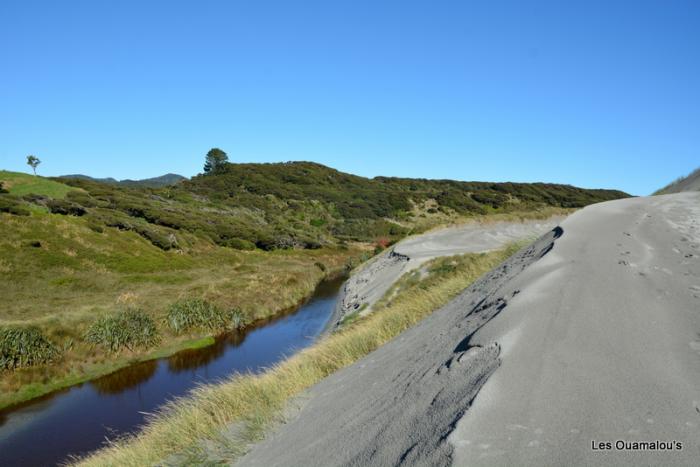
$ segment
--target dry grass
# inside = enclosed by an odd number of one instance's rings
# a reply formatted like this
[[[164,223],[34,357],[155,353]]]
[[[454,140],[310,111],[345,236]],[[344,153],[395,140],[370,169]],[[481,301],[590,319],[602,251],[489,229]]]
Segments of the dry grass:
[[[369,316],[359,319],[351,325],[260,375],[235,376],[223,384],[203,386],[189,396],[173,402],[152,418],[138,435],[116,441],[111,446],[80,461],[83,466],[143,466],[166,460],[184,464],[204,462],[208,453],[216,452],[217,460],[230,461],[244,453],[247,445],[261,438],[268,427],[280,418],[281,411],[289,400],[330,374],[357,361],[448,302],[480,276],[507,258],[518,249],[513,245],[503,250],[435,260],[429,269],[432,273],[418,282],[405,277],[406,283],[398,285],[403,292]],[[224,436],[225,427],[237,427]]]
[[[491,224],[499,222],[523,222],[533,220],[545,220],[555,216],[568,216],[577,210],[577,208],[565,208],[549,206],[541,206],[537,208],[529,208],[521,210],[515,210],[508,212],[494,212],[482,215],[478,214],[470,215],[461,215],[451,211],[446,212],[439,211],[433,214],[427,213],[424,205],[419,207],[414,207],[414,215],[411,222],[402,222],[402,225],[411,229],[411,234],[415,234],[424,233],[436,229],[452,226],[457,226],[471,223],[486,224]]]

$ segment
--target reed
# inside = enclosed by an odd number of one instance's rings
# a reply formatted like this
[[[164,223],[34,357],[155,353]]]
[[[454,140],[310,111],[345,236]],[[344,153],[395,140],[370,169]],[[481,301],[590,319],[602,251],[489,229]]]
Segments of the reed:
[[[242,312],[235,308],[228,308],[224,309],[202,299],[194,298],[179,301],[170,306],[166,316],[166,322],[170,329],[177,334],[179,334],[196,329],[203,329],[215,331],[221,331],[241,328],[248,324],[248,320]]]
[[[0,369],[11,369],[27,367],[52,362],[60,356],[58,349],[45,337],[39,328],[35,327],[0,327]]]
[[[85,341],[102,347],[112,352],[116,352],[124,348],[131,350],[140,347],[146,348],[155,345],[161,340],[155,322],[142,309],[130,308],[123,312],[100,318],[91,325],[85,335]]]

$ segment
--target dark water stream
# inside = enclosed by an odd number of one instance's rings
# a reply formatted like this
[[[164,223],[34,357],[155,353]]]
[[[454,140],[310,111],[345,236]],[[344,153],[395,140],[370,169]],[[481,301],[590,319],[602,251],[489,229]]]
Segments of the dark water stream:
[[[153,412],[166,401],[185,394],[198,384],[220,380],[236,372],[259,371],[311,344],[320,333],[329,318],[343,279],[321,283],[311,299],[294,312],[262,323],[244,332],[225,335],[218,339],[214,345],[203,349],[183,351],[170,357],[134,365],[109,375],[6,411],[0,411],[0,466],[35,466],[56,465],[71,455],[85,454],[102,446],[106,438],[132,432],[144,422],[145,413]]]

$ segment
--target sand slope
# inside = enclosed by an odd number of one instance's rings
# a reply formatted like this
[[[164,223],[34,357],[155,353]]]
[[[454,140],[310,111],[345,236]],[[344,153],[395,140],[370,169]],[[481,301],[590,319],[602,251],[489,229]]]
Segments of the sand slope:
[[[700,449],[700,194],[685,194],[632,199],[596,205],[575,214],[562,223],[564,234],[551,253],[526,271],[519,279],[522,293],[512,300],[507,311],[477,332],[471,341],[476,344],[501,342],[503,364],[483,388],[470,411],[458,425],[450,440],[456,448],[454,458],[456,465],[699,465]],[[592,451],[591,442],[613,442],[618,441],[682,441],[683,451],[661,452]]]
[[[700,191],[700,169],[696,169],[695,171],[684,177],[670,184],[659,191],[659,194],[668,194],[679,193],[689,191]]]
[[[700,455],[700,193],[629,199],[598,204],[575,213],[554,230],[478,281],[448,305],[372,354],[314,386],[303,398],[289,420],[240,461],[241,465],[490,465],[696,465]],[[684,449],[667,452],[642,452],[592,451],[591,442],[614,442],[618,439],[630,441],[679,441]]]
[[[374,259],[353,274],[344,285],[332,316],[329,320],[326,332],[337,329],[345,316],[353,312],[361,310],[363,314],[371,312],[373,306],[401,276],[420,267],[428,261],[438,257],[470,253],[484,252],[500,248],[511,242],[532,238],[536,238],[555,227],[564,218],[555,216],[546,220],[529,220],[521,222],[501,222],[483,223],[473,222],[462,225],[443,228],[407,238]]]

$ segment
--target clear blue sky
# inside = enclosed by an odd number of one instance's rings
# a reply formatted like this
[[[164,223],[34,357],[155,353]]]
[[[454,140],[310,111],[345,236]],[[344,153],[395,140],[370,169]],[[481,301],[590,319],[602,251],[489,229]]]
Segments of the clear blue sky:
[[[214,145],[226,150],[233,161],[313,160],[355,174],[499,181],[549,181],[589,187],[612,187],[644,195],[700,165],[700,1],[620,1],[307,1],[60,1],[2,0],[0,7],[0,168],[27,171],[26,154],[34,154],[43,160],[39,172],[46,175],[73,173],[138,179],[173,171],[189,176],[200,171],[204,154]]]

